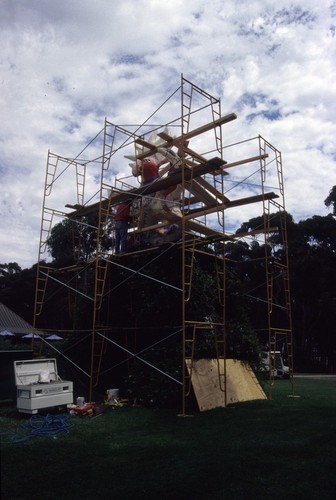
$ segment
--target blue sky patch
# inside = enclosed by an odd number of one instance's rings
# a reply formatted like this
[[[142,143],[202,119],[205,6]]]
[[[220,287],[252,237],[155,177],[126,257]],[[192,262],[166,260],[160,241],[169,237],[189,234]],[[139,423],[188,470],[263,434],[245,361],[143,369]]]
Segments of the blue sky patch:
[[[246,119],[247,119],[248,122],[254,121],[253,120],[258,117],[262,117],[268,120],[273,121],[280,119],[282,115],[281,114],[280,110],[276,109],[277,110],[267,110],[247,115]]]

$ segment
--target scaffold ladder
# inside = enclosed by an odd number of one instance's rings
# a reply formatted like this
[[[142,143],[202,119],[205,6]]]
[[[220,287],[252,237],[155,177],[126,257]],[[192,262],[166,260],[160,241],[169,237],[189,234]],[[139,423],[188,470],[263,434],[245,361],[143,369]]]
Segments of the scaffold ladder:
[[[39,265],[39,269],[38,269],[36,281],[35,298],[35,310],[34,317],[41,315],[43,305],[45,297],[50,268]],[[41,271],[45,268],[45,272]]]
[[[225,290],[225,273],[226,271],[225,258],[224,256],[216,255],[215,259],[216,275],[217,288],[218,298],[219,304],[224,307],[225,305],[225,299],[226,295]]]
[[[86,178],[86,166],[85,164],[81,164],[76,162],[76,172],[77,192],[77,202],[79,205],[83,205],[84,201],[85,182]]]
[[[47,163],[46,175],[45,184],[45,196],[49,196],[51,193],[59,161],[59,156],[55,155],[49,151],[48,150]]]
[[[105,171],[109,169],[111,158],[113,154],[114,150],[114,144],[116,131],[116,127],[112,123],[108,122],[105,117],[104,134],[103,159],[102,164]]]
[[[184,298],[185,302],[190,301],[192,288],[193,275],[195,259],[195,255],[196,237],[194,236],[192,240],[192,246],[185,249],[186,254],[184,270]]]
[[[211,106],[213,121],[215,121],[221,118],[221,104],[219,99],[216,99],[212,97],[210,97]],[[220,127],[215,127],[214,129],[216,148],[222,158],[222,128]]]
[[[47,249],[47,243],[51,233],[51,229],[54,218],[55,212],[55,210],[45,208],[44,207],[42,215],[41,232],[40,240],[39,255],[40,259],[42,255],[46,253]],[[57,213],[60,214],[60,212]]]
[[[220,390],[224,393],[225,399],[224,403],[226,407],[227,400],[226,402],[226,386],[227,388],[226,379],[226,344],[225,325],[223,324],[210,325],[214,332],[215,344],[216,350],[216,354],[218,373],[219,386]]]
[[[182,110],[182,133],[184,134],[188,133],[190,125],[191,110],[192,102],[193,86],[188,82],[182,78],[181,88],[182,88],[181,94],[182,98],[181,100]],[[188,85],[188,89],[186,88]]]
[[[185,378],[184,382],[185,392],[185,397],[187,397],[191,394],[192,378],[193,367],[194,359],[195,348],[196,332],[196,325],[189,322],[185,329],[185,358],[189,364],[188,370],[185,370]]]

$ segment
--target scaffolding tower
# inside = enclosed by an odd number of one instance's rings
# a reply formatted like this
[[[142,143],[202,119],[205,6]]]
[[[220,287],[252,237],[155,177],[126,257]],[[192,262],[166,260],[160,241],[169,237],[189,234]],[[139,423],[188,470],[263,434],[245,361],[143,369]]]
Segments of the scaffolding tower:
[[[267,338],[270,351],[275,351],[279,345],[286,347],[293,391],[293,353],[285,202],[281,156],[280,152],[260,136],[228,145],[224,143],[225,128],[238,117],[233,113],[222,115],[221,101],[181,76],[179,87],[147,121],[140,125],[116,125],[105,119],[104,127],[76,158],[67,158],[48,152],[43,202],[35,296],[34,329],[57,333],[61,330],[52,324],[48,312],[56,295],[67,302],[73,319],[72,332],[76,331],[76,311],[79,301],[84,301],[91,312],[85,335],[90,336],[90,361],[85,373],[88,380],[88,397],[90,401],[99,384],[108,345],[113,344],[125,353],[127,360],[141,357],[135,346],[116,341],[113,332],[115,317],[110,314],[109,297],[113,285],[113,268],[123,268],[130,274],[120,286],[126,286],[130,279],[139,274],[149,280],[157,279],[147,273],[148,265],[158,256],[178,247],[181,257],[180,284],[172,287],[179,294],[181,323],[177,333],[181,339],[181,380],[166,373],[182,390],[182,416],[187,412],[186,403],[192,391],[192,378],[197,342],[206,334],[213,340],[218,370],[218,382],[223,398],[223,406],[227,405],[226,348],[227,322],[227,269],[230,264],[226,256],[226,246],[237,241],[262,241],[265,249],[264,262],[265,272],[264,295]],[[194,299],[194,266],[199,254],[214,261],[219,319],[199,317],[190,313],[190,305]],[[113,248],[115,208],[120,202],[132,200],[133,216],[129,233],[133,246],[126,255],[116,255]],[[72,253],[68,263],[50,259],[49,246],[55,225],[62,221],[72,232],[72,242],[67,238],[63,245]],[[130,175],[129,160],[132,167],[154,156],[159,164],[159,177],[149,184],[144,183],[140,175]],[[264,215],[261,227],[237,233],[237,226],[259,210]],[[87,252],[88,228],[91,241],[95,241],[95,251]],[[156,203],[155,218],[148,218],[148,206],[152,207]],[[175,239],[170,237],[167,228],[176,232]],[[142,265],[135,268],[140,255]],[[274,381],[270,374],[270,389]],[[279,248],[283,257],[277,258]]]

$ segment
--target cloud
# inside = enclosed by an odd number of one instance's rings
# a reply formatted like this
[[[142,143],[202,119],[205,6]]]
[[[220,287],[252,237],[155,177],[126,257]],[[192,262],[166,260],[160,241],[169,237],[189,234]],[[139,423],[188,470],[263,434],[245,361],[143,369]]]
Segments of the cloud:
[[[0,56],[0,106],[2,119],[0,125],[0,167],[1,183],[0,262],[17,261],[23,268],[32,265],[37,257],[46,164],[48,150],[65,158],[75,158],[84,150],[81,156],[101,154],[99,132],[103,127],[105,118],[119,125],[141,125],[179,87],[181,74],[207,92],[221,98],[222,114],[237,112],[238,120],[224,127],[224,143],[229,144],[260,134],[282,152],[285,181],[286,207],[296,220],[329,213],[323,203],[335,181],[335,151],[334,136],[336,108],[335,47],[336,4],[332,0],[321,3],[311,0],[278,1],[210,0],[125,0],[121,2],[78,0],[2,0],[2,15],[0,19],[0,38],[2,50]],[[155,118],[168,121],[180,111],[173,98]],[[112,167],[114,174],[126,174],[128,167],[119,159]],[[60,201],[73,202],[71,189],[63,185]],[[238,176],[238,172],[230,172],[230,177]],[[89,148],[84,148],[98,135]],[[197,146],[206,148],[200,141]]]

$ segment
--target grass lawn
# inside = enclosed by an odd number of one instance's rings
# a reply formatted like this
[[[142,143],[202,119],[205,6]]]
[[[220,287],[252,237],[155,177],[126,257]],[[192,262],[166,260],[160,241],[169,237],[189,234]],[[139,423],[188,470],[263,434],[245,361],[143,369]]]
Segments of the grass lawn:
[[[242,403],[233,407],[195,414],[191,417],[179,417],[176,411],[125,407],[116,409],[109,408],[97,418],[70,416],[66,419],[73,425],[65,435],[37,437],[22,443],[8,443],[5,434],[1,447],[1,468],[2,500],[110,499],[228,499],[271,500],[312,499],[324,500],[336,498],[336,380],[305,379],[297,377],[295,385],[296,398],[288,398],[290,386],[288,381],[277,381],[274,387],[272,400]],[[29,421],[29,416],[18,414],[15,407],[2,402],[0,406],[1,433],[13,432],[23,423]]]

